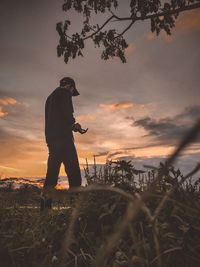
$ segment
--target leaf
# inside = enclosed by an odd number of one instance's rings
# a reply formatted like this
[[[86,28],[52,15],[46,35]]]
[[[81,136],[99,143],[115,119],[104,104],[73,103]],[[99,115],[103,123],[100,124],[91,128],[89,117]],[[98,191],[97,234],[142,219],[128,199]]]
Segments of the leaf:
[[[63,34],[63,26],[62,22],[60,22],[56,24],[56,30],[61,37]]]

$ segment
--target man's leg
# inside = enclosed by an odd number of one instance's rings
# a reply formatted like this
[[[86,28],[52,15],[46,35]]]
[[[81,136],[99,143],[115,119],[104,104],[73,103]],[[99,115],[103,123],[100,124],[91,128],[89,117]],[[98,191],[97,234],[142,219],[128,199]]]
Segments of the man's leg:
[[[69,182],[69,186],[70,188],[72,187],[81,186],[81,184],[82,180],[81,175],[78,158],[75,146],[73,140],[69,140],[68,144],[65,151],[64,152],[63,162],[65,167],[65,170],[67,174]]]
[[[58,177],[60,169],[61,164],[62,162],[60,157],[54,153],[49,152],[49,155],[47,165],[47,170],[46,177],[44,185],[44,189],[48,187],[55,187],[57,185]]]
[[[61,159],[59,153],[54,152],[56,151],[51,151],[51,149],[49,149],[49,155],[47,165],[47,170],[45,182],[43,188],[43,192],[41,198],[40,209],[42,212],[45,208],[50,209],[51,209],[52,203],[52,199],[47,196],[46,197],[45,190],[49,188],[53,188],[57,185],[58,177],[62,160]]]

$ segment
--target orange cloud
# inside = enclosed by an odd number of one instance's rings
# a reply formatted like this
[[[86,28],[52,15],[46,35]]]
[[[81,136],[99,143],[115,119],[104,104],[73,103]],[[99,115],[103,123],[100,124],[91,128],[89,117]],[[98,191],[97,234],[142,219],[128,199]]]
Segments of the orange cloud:
[[[0,117],[4,117],[11,113],[16,112],[14,113],[21,111],[22,113],[22,109],[27,108],[29,108],[30,105],[28,103],[24,102],[20,102],[14,99],[15,98],[8,97],[4,96],[6,97],[0,98]],[[14,105],[14,109],[13,107]]]
[[[4,117],[5,116],[9,114],[7,112],[3,112],[3,109],[0,105],[0,117]]]
[[[91,120],[92,121],[96,119],[96,115],[90,114],[86,115],[80,115],[75,118],[79,121],[86,121]]]
[[[113,110],[120,109],[124,109],[129,108],[133,106],[133,103],[129,102],[120,102],[122,103],[111,104],[113,105],[100,104],[100,107],[107,109]]]
[[[14,99],[9,97],[3,97],[5,98],[0,98],[0,105],[2,105],[6,106],[10,104],[12,104],[12,105],[17,103],[18,102]]]
[[[132,44],[129,44],[127,48],[125,50],[125,54],[128,56],[134,52],[136,48],[134,43],[130,43]]]
[[[162,39],[163,39],[168,42],[172,42],[174,38],[173,35],[169,35],[164,31],[162,31],[161,34]]]
[[[8,106],[9,104],[12,105],[16,104],[18,102],[14,99],[9,97],[3,97],[5,98],[0,98],[0,117],[4,117],[8,115],[8,112],[4,112],[3,110],[3,106]]]
[[[178,30],[186,34],[194,32],[196,32],[200,31],[200,12],[197,8],[197,10],[194,10],[185,12],[183,16],[177,20],[177,24],[176,26]]]
[[[155,39],[155,33],[153,33],[150,31],[148,32],[146,32],[145,35],[144,35],[147,40],[151,41]]]

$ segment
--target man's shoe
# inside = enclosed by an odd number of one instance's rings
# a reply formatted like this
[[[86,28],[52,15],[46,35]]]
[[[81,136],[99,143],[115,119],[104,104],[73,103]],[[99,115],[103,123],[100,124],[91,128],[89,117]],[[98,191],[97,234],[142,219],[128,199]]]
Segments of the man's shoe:
[[[52,199],[50,198],[44,197],[46,196],[41,196],[40,203],[40,211],[43,211],[47,209],[51,209],[52,207]]]

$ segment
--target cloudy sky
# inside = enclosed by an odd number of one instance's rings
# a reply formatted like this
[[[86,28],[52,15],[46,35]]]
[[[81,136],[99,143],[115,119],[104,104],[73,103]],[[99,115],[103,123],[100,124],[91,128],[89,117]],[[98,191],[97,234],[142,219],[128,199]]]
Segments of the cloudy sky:
[[[79,31],[81,18],[72,11],[66,14],[61,8],[64,0],[17,0],[2,0],[0,8],[0,34],[1,38],[0,61],[0,149],[0,177],[44,177],[46,172],[46,162],[48,154],[44,136],[44,108],[46,98],[58,85],[60,79],[65,76],[73,77],[81,95],[73,99],[76,119],[84,128],[89,128],[88,133],[84,135],[75,134],[75,140],[81,166],[85,163],[86,157],[91,163],[95,154],[98,163],[104,163],[108,159],[131,159],[135,165],[152,164],[156,165],[172,153],[175,147],[200,116],[200,72],[200,51],[199,47],[200,37],[200,9],[186,12],[180,16],[171,37],[162,34],[158,37],[151,33],[149,22],[138,22],[125,36],[130,44],[126,52],[127,63],[123,64],[117,59],[113,59],[106,62],[100,59],[101,50],[94,48],[93,44],[89,41],[84,52],[84,57],[71,61],[66,65],[62,58],[57,57],[56,49],[59,39],[56,29],[56,23],[70,18],[72,24],[72,31]],[[180,160],[179,164],[183,171],[189,171],[198,163],[200,154],[200,144],[198,140],[189,146]],[[127,10],[125,4],[117,14],[126,14]],[[97,19],[101,21],[110,15],[105,14]],[[116,27],[124,27],[117,23]],[[61,175],[65,174],[62,167]]]

